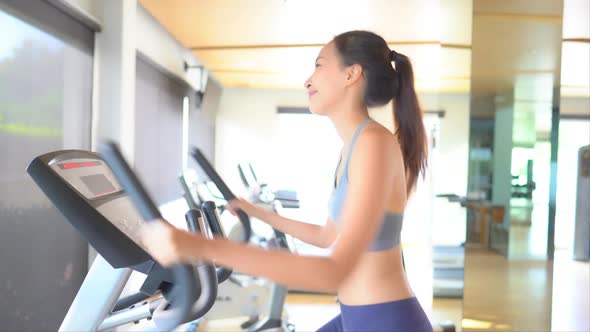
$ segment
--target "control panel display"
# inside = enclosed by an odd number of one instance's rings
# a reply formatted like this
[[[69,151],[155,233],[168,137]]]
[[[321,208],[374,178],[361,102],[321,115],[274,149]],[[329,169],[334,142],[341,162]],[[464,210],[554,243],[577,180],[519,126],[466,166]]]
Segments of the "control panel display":
[[[116,190],[112,183],[108,180],[106,176],[102,174],[94,174],[92,175],[80,176],[81,180],[91,192],[95,195],[93,198],[106,195],[115,192]]]

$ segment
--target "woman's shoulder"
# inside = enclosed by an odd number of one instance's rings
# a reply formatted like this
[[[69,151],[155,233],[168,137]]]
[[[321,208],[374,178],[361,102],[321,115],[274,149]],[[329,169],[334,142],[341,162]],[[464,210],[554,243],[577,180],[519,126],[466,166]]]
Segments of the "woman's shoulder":
[[[403,174],[404,170],[403,165],[403,159],[399,145],[396,136],[383,126],[379,124],[372,124],[367,126],[359,135],[351,160],[351,177],[362,179],[376,175],[383,181],[389,183]]]
[[[377,122],[373,122],[367,126],[359,135],[357,143],[361,149],[371,151],[380,154],[383,156],[388,155],[394,157],[399,154],[401,155],[400,147],[397,136],[384,126]]]

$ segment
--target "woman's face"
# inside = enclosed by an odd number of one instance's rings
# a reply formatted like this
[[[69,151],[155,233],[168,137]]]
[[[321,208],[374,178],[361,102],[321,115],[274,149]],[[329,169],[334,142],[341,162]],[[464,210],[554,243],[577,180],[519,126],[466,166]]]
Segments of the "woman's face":
[[[315,63],[315,70],[305,83],[305,87],[308,92],[310,111],[315,114],[324,115],[331,113],[337,104],[342,102],[346,89],[346,72],[333,42],[330,42],[323,47],[318,56]]]

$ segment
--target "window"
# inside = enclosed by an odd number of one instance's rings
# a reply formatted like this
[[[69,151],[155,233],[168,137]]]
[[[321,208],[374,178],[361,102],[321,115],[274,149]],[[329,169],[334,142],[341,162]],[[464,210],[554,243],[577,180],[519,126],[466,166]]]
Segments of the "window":
[[[188,87],[165,73],[143,56],[138,56],[136,64],[136,88],[135,167],[148,190],[154,197],[157,204],[163,204],[179,198],[181,191],[178,178],[183,169],[183,158],[182,153],[183,143],[183,116],[189,117],[183,110],[184,99],[190,92]]]
[[[0,264],[5,267],[1,271],[0,307],[3,328],[9,330],[57,330],[87,271],[88,246],[52,205],[24,171],[34,157],[52,151],[64,149],[89,149],[90,136],[93,32],[87,28],[43,1],[0,1],[0,95]],[[47,305],[46,300],[51,298],[51,305]]]

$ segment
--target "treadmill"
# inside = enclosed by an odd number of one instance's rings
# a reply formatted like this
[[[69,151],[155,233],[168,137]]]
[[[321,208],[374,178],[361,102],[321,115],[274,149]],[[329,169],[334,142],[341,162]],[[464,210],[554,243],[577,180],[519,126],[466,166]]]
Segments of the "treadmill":
[[[27,171],[34,181],[56,207],[98,253],[89,271],[60,327],[59,331],[101,331],[135,322],[136,324],[145,319],[152,328],[159,331],[169,331],[180,325],[197,319],[205,314],[216,301],[218,276],[225,278],[229,276],[227,270],[216,270],[214,266],[205,264],[181,265],[170,268],[164,268],[154,261],[142,245],[138,232],[143,220],[153,220],[161,217],[155,205],[123,159],[115,144],[104,145],[109,161],[94,152],[78,150],[66,150],[47,153],[36,158],[27,166]],[[197,210],[191,210],[186,215],[189,229],[207,234],[203,217],[215,218],[216,213],[201,213]],[[138,293],[119,299],[122,292],[133,270],[145,274],[146,278]],[[219,220],[206,220],[211,224]]]

